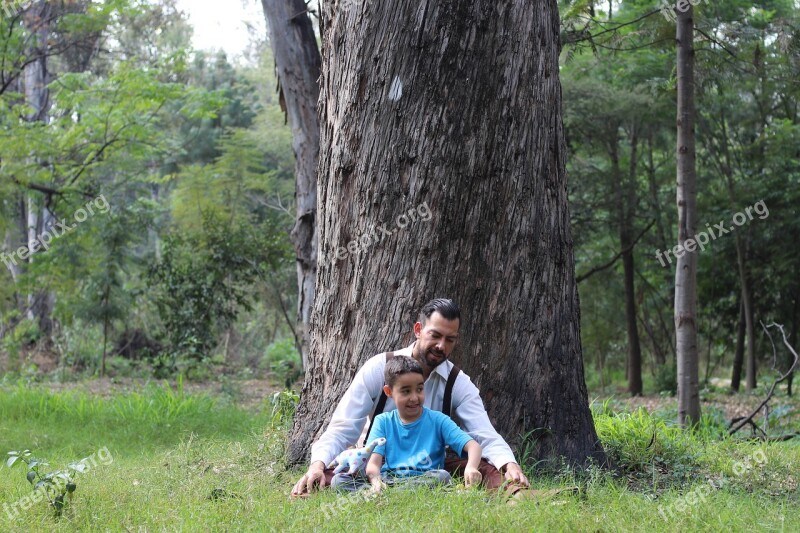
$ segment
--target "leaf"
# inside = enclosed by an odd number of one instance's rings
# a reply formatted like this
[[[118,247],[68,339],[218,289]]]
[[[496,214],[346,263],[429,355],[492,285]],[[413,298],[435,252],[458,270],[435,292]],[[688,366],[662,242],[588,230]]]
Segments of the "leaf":
[[[12,456],[8,459],[7,463],[7,467],[12,467],[17,461],[17,460],[21,458],[18,456]]]

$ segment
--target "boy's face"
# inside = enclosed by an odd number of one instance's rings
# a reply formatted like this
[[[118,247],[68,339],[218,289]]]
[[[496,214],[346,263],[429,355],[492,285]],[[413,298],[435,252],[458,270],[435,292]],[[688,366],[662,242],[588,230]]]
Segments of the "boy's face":
[[[396,405],[401,419],[405,422],[413,421],[421,416],[425,398],[423,376],[417,373],[411,372],[399,376],[392,387],[384,386],[384,390],[388,396],[392,398]]]

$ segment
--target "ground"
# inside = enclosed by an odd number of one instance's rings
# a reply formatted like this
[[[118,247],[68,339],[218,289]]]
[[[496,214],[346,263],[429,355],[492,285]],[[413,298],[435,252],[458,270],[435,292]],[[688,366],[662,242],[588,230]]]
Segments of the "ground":
[[[286,468],[282,461],[288,418],[269,401],[276,387],[260,380],[196,383],[171,383],[108,379],[69,384],[0,384],[0,451],[30,448],[54,470],[80,458],[90,458],[91,468],[76,477],[76,494],[60,518],[45,501],[30,503],[31,485],[25,480],[25,468],[0,466],[0,531],[163,531],[314,531],[318,530],[481,531],[538,530],[571,531],[641,531],[800,530],[796,471],[800,471],[800,445],[796,442],[767,443],[743,439],[721,439],[720,427],[711,424],[694,437],[664,421],[675,407],[673,398],[651,397],[594,401],[595,422],[604,445],[620,464],[616,472],[593,469],[583,472],[530,473],[537,488],[581,486],[581,495],[508,505],[504,498],[478,490],[466,490],[455,485],[447,490],[411,492],[388,491],[376,498],[338,496],[328,491],[298,500],[289,499],[289,489],[302,470]],[[729,396],[723,392],[707,392],[704,411],[739,415],[759,400],[757,395]],[[795,416],[798,405],[781,398],[774,404],[789,406],[775,426]],[[655,416],[634,409],[645,405]]]

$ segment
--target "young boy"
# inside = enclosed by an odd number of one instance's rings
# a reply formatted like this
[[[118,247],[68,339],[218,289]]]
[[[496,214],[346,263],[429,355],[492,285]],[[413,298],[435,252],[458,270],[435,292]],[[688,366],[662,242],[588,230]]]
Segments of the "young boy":
[[[377,416],[368,437],[368,443],[380,437],[386,438],[387,443],[374,449],[366,468],[367,479],[374,492],[379,492],[385,484],[409,483],[430,485],[451,483],[449,472],[442,470],[446,444],[460,456],[465,450],[468,455],[468,463],[464,471],[465,485],[469,486],[480,483],[481,475],[477,468],[480,462],[482,451],[480,445],[444,414],[424,407],[424,381],[422,368],[412,357],[398,356],[386,362],[384,392],[395,401],[397,409]],[[332,479],[332,487],[345,490],[358,490],[366,486],[367,481],[340,472]]]

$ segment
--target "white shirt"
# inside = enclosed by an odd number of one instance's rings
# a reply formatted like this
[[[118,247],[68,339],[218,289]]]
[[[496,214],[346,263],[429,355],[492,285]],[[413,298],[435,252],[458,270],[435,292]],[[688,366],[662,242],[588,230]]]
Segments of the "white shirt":
[[[311,462],[322,461],[328,466],[340,452],[357,443],[368,423],[370,414],[376,406],[384,384],[384,372],[386,361],[385,351],[369,359],[358,372],[338,404],[326,429],[318,441],[312,444]],[[498,468],[516,460],[509,446],[493,427],[480,397],[478,389],[463,371],[458,375],[453,387],[452,396],[453,419],[482,446],[482,456]],[[425,382],[425,406],[432,410],[441,411],[447,379],[454,364],[447,360],[436,367]],[[413,345],[395,352],[395,356],[411,356]],[[394,401],[387,397],[384,413],[396,408]]]

